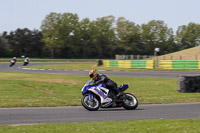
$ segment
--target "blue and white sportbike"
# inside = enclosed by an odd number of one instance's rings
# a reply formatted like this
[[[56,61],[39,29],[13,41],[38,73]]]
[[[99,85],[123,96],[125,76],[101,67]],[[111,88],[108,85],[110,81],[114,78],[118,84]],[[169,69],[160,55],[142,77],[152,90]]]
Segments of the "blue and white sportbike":
[[[105,84],[93,85],[93,81],[88,81],[84,86],[82,89],[82,93],[83,97],[82,96],[81,102],[84,108],[90,111],[95,111],[99,109],[100,107],[103,108],[108,108],[123,107],[128,110],[132,110],[136,109],[138,105],[138,101],[136,97],[133,95],[129,93],[124,93],[124,91],[128,89],[128,85],[126,84],[122,85],[119,87],[117,89],[119,93],[117,95],[111,90],[105,88]]]

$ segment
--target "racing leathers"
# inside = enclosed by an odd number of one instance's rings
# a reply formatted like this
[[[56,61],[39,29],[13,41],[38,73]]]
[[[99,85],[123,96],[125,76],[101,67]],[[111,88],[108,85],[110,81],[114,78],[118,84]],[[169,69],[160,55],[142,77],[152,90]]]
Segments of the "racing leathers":
[[[102,84],[102,83],[105,84],[107,89],[111,90],[116,94],[118,94],[117,85],[115,82],[110,79],[105,75],[103,74],[99,74],[93,81],[95,85]]]

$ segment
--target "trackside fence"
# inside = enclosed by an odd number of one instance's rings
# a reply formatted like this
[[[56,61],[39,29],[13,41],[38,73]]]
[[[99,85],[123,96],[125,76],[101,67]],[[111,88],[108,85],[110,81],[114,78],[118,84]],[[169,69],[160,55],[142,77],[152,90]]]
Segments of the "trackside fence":
[[[166,69],[200,69],[200,60],[160,60],[159,63],[159,68]]]
[[[157,60],[103,60],[103,66],[107,67],[111,67],[128,68],[139,68],[154,69],[156,64],[155,61]],[[166,69],[200,69],[200,60],[159,60],[158,63],[158,67],[155,68]]]
[[[154,61],[152,60],[103,60],[103,66],[108,67],[112,67],[127,68],[146,68],[153,69],[154,65]]]

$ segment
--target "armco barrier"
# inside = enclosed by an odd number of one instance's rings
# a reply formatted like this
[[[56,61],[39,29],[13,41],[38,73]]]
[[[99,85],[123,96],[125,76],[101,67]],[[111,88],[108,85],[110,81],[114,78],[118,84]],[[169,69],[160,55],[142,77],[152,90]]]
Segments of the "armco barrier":
[[[184,61],[180,60],[179,61],[177,60],[173,61],[172,62],[172,68],[175,69],[198,69],[198,61],[196,60],[182,60]]]
[[[103,66],[108,67],[110,66],[109,60],[103,60]]]
[[[118,67],[121,68],[131,68],[131,61],[127,60],[118,60]]]
[[[172,61],[170,60],[160,60],[159,64],[159,68],[166,69],[172,69]]]
[[[118,61],[116,60],[110,60],[110,67],[118,67]]]
[[[151,69],[155,68],[154,67],[154,61],[152,60],[146,60],[146,68]]]
[[[153,60],[103,60],[103,65],[106,67],[112,67],[127,68],[146,68],[153,69],[154,64]]]
[[[160,60],[159,64],[159,68],[166,69],[200,69],[200,61],[196,60]]]
[[[131,62],[131,68],[146,68],[146,60],[134,60],[132,61]]]
[[[128,68],[146,68],[153,69],[154,67],[154,60],[103,60],[103,65],[106,67],[111,67]],[[200,69],[200,60],[160,60],[159,63],[159,68],[164,69]]]

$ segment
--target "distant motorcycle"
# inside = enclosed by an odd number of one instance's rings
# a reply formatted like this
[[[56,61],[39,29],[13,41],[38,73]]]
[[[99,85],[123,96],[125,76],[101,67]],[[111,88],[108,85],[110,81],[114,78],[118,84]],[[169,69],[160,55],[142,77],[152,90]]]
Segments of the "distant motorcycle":
[[[15,65],[16,61],[16,57],[13,57],[13,59],[11,59],[9,67],[10,66],[11,67]]]
[[[29,64],[29,62],[24,62],[23,66],[25,66]]]
[[[24,59],[24,63],[23,66],[24,66],[28,65],[30,60],[28,56],[27,58]]]
[[[11,60],[10,64],[10,68],[11,67],[15,65],[15,62]]]
[[[123,107],[128,110],[132,110],[136,109],[138,105],[138,101],[136,97],[132,94],[128,93],[124,93],[124,91],[128,89],[128,85],[126,84],[121,86],[117,88],[120,94],[116,95],[110,90],[105,88],[105,84],[96,85],[92,85],[90,84],[94,81],[88,81],[84,86],[82,89],[82,94],[83,96],[81,100],[82,106],[86,109],[90,111],[95,111],[99,109],[100,107],[103,108],[110,108]],[[109,103],[103,103],[103,101],[107,98],[111,98],[113,102]]]

